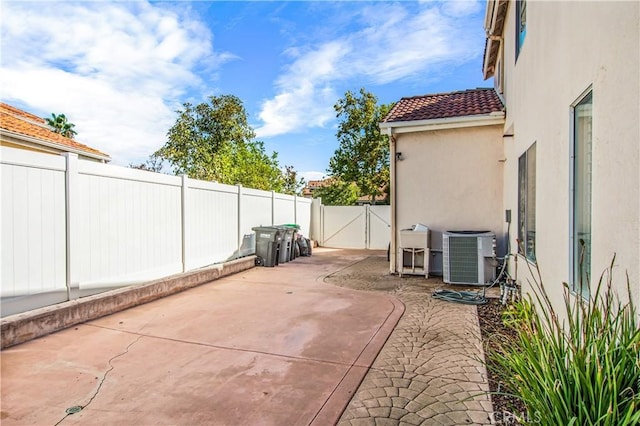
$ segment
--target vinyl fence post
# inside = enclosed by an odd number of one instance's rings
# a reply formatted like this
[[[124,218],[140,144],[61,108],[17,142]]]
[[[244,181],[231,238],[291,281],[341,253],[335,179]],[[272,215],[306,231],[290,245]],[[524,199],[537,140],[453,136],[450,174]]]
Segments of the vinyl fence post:
[[[365,208],[365,249],[370,249],[370,237],[371,233],[370,228],[370,222],[371,218],[370,205],[366,203]]]
[[[187,174],[182,174],[181,201],[181,240],[182,248],[181,253],[182,259],[182,272],[187,272],[187,247],[186,249],[187,241],[187,203],[188,179],[189,179]]]
[[[80,205],[78,200],[79,188],[78,158],[77,154],[71,153],[65,153],[66,161],[65,184],[65,201],[66,223],[66,283],[68,300],[79,299],[79,270],[78,270],[80,251],[79,229],[77,227],[80,216],[79,209]]]
[[[243,234],[242,212],[243,194],[243,187],[241,184],[237,184],[238,192],[237,223],[237,234],[238,240],[237,247],[238,257],[242,256],[241,252],[244,235]]]
[[[310,238],[316,241],[320,244],[322,243],[322,215],[321,198],[312,198],[311,201],[309,222],[310,224],[309,234],[309,238]]]
[[[320,204],[320,240],[319,245],[324,246],[324,236],[325,232],[324,220],[325,220],[324,216],[325,212],[324,209],[324,205]]]
[[[297,199],[298,199],[297,195],[294,194],[294,224],[298,224],[297,211],[297,206],[298,202]]]
[[[271,217],[272,217],[271,221],[271,225],[275,225],[275,191],[272,190],[271,193]]]

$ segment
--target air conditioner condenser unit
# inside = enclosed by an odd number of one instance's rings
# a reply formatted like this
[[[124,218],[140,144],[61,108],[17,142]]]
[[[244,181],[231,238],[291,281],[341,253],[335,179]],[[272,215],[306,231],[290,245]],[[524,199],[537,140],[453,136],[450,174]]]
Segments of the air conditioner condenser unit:
[[[496,239],[494,233],[487,231],[448,231],[443,233],[443,279],[445,283],[473,285],[483,285],[495,280],[495,255]]]

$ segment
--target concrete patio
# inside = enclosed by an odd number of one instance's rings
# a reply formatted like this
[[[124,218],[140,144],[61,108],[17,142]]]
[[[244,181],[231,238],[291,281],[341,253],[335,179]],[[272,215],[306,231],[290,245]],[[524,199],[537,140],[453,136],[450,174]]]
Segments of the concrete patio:
[[[300,258],[276,268],[255,268],[6,349],[2,351],[2,424],[168,424],[259,425],[404,424],[489,424],[491,407],[483,370],[477,358],[482,357],[473,306],[449,305],[445,302],[423,303],[428,297],[426,279],[406,278],[408,285],[390,286],[388,277],[379,277],[383,288],[364,291],[344,287],[354,268],[372,269],[366,264],[371,255],[383,255],[365,251],[319,249],[309,258]],[[408,314],[398,323],[404,309],[403,300]],[[352,286],[358,288],[358,279],[351,279]]]

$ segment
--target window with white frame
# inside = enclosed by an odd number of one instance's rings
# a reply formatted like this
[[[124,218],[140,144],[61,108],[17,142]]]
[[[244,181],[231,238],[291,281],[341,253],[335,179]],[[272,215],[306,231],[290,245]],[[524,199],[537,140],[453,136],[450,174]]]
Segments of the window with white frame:
[[[580,97],[572,107],[572,154],[571,158],[572,180],[571,239],[572,277],[572,291],[588,299],[590,293],[589,287],[591,272],[591,219],[592,197],[592,93],[590,90]]]
[[[520,156],[518,166],[518,252],[531,261],[536,262],[536,144],[534,143],[525,153]]]
[[[526,0],[516,0],[516,44],[515,42],[516,49],[515,56],[517,61],[520,52],[524,43],[526,35],[526,25],[527,21],[526,18],[527,4]]]

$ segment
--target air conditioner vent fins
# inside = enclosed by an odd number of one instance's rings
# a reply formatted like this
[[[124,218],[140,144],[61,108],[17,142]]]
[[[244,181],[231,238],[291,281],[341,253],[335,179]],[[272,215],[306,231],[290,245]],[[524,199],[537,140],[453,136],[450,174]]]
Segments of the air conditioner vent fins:
[[[493,266],[495,258],[495,234],[487,231],[448,231],[443,234],[443,277],[445,283],[475,285],[482,285],[495,279],[495,267]]]

